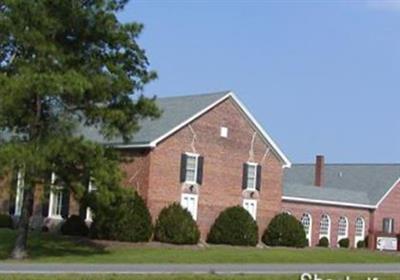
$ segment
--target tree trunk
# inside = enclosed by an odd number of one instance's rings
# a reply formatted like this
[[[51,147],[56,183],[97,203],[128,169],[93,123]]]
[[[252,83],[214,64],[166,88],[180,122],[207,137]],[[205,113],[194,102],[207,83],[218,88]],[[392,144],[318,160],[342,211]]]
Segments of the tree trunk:
[[[29,227],[30,211],[31,204],[33,201],[34,187],[30,187],[24,190],[23,204],[20,219],[18,223],[17,230],[17,236],[15,241],[14,248],[11,254],[11,258],[19,260],[24,259],[28,257],[27,243]]]

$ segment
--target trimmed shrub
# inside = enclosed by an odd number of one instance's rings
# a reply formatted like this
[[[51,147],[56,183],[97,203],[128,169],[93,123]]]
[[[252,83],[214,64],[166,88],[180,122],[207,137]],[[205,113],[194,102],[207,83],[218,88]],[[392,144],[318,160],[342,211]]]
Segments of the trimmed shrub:
[[[72,215],[62,224],[61,229],[61,233],[65,235],[76,236],[87,236],[89,231],[89,230],[84,220],[80,217],[76,215]]]
[[[367,235],[364,240],[365,246],[365,248],[368,248],[369,246],[369,236]]]
[[[329,241],[327,237],[322,237],[319,241],[318,245],[316,246],[321,247],[329,247]]]
[[[114,197],[111,202],[103,205],[97,205],[92,208],[93,216],[93,221],[90,228],[90,236],[97,239],[112,240],[127,242],[148,242],[152,235],[153,227],[150,213],[143,199],[136,193],[134,193],[130,190],[122,188],[114,193]]]
[[[338,243],[340,248],[349,248],[350,244],[350,240],[347,238],[343,238],[345,239],[341,239]]]
[[[362,248],[366,248],[366,244],[365,241],[361,240],[357,242],[357,248],[362,249]]]
[[[269,246],[278,246],[293,247],[302,248],[308,245],[304,228],[300,221],[299,221],[293,216],[289,214],[285,213],[281,213],[274,217],[271,221],[264,233],[262,237],[262,241]]]
[[[200,233],[197,225],[192,216],[188,210],[182,208],[180,204],[174,203],[169,206],[162,209],[156,222],[154,236],[155,240],[161,242],[165,243],[180,244],[198,244],[200,237]]]
[[[13,221],[10,215],[4,214],[0,214],[0,228],[13,228]]]
[[[209,233],[207,238],[207,242],[213,244],[223,244],[239,246],[256,246],[258,242],[258,227],[256,222],[248,212],[244,208],[239,206],[237,206],[228,208],[221,213],[215,221]]]

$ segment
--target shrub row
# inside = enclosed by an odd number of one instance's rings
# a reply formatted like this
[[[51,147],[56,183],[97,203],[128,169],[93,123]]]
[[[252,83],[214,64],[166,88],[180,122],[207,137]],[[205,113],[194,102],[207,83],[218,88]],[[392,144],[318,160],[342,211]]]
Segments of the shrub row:
[[[152,225],[152,220],[148,209],[143,199],[137,194],[124,190],[117,194],[111,204],[96,207],[94,219],[89,230],[84,220],[78,216],[70,216],[61,228],[61,232],[66,235],[87,236],[98,239],[132,242],[148,242],[154,233],[154,240],[165,243],[180,244],[198,244],[200,237],[199,228],[189,212],[176,203],[164,208],[160,213],[154,227]],[[243,207],[237,206],[225,209],[217,218],[211,228],[206,241],[211,244],[223,244],[239,246],[256,246],[258,242],[258,227],[256,222]],[[302,223],[290,214],[282,213],[273,218],[262,236],[262,242],[269,246],[278,246],[302,248],[308,246],[308,241]],[[0,227],[12,227],[12,221],[10,217],[5,215],[0,215]],[[345,238],[337,242],[341,248],[348,248],[350,243],[349,239]],[[329,239],[324,237],[319,240],[318,247],[329,247]],[[366,248],[366,241],[358,241],[357,248]]]

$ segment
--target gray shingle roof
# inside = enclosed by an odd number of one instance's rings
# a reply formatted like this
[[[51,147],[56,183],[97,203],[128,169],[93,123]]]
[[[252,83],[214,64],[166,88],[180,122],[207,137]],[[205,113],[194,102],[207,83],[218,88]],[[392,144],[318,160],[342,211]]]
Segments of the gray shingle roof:
[[[103,144],[124,145],[135,145],[148,144],[162,136],[174,128],[208,107],[230,93],[230,91],[225,91],[213,93],[196,95],[159,98],[155,101],[163,113],[161,117],[155,120],[145,119],[139,122],[141,129],[135,133],[134,138],[128,143],[123,142],[122,138],[118,138],[110,140],[105,139],[99,132],[97,128],[85,126],[80,129],[82,135],[86,138]]]
[[[316,200],[321,200],[333,202],[337,202],[368,205],[375,206],[400,177],[400,164],[329,164],[325,165],[325,183],[323,187],[318,187],[314,186],[314,175],[315,169],[314,164],[295,164],[290,168],[285,170],[283,192],[285,196]]]

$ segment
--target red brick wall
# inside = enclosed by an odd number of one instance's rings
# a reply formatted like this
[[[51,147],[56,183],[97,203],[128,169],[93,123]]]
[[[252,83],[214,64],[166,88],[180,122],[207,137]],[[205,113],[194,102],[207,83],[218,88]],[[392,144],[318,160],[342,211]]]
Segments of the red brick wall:
[[[138,149],[140,150],[133,149],[130,150],[123,150],[121,156],[122,154],[123,161],[121,165],[122,172],[124,173],[123,186],[136,189],[141,196],[146,200],[147,200],[148,187],[149,183],[150,156],[150,149]]]
[[[325,214],[329,215],[331,222],[330,247],[337,247],[338,227],[338,221],[341,216],[347,217],[349,224],[349,231],[348,233],[351,247],[355,247],[355,222],[358,217],[362,217],[365,222],[365,236],[368,235],[370,213],[367,209],[362,209],[343,207],[339,207],[323,205],[311,204],[296,202],[283,201],[282,204],[282,211],[288,211],[298,219],[300,220],[303,214],[308,212],[312,217],[312,239],[311,237],[312,246],[316,246],[319,241],[319,236],[320,220],[322,215]]]
[[[374,220],[374,231],[381,232],[383,228],[383,218],[393,218],[394,220],[395,233],[400,233],[400,210],[399,206],[400,198],[400,181],[392,190],[375,211]]]
[[[228,99],[198,119],[190,124],[196,134],[195,148],[197,153],[205,157],[203,184],[193,191],[199,193],[198,216],[197,221],[201,231],[201,238],[205,240],[208,232],[215,219],[221,211],[228,207],[236,205],[242,205],[242,199],[250,195],[242,190],[242,172],[243,164],[249,160],[249,152],[253,135],[255,130],[244,117],[232,100]],[[152,215],[155,219],[162,208],[172,203],[180,201],[182,192],[189,191],[180,182],[180,168],[181,154],[187,152],[194,152],[191,146],[193,135],[191,129],[187,126],[158,145],[151,153],[149,189],[147,200]],[[261,193],[255,192],[254,197],[258,199],[257,212],[257,219],[261,233],[265,228],[271,218],[281,210],[281,198],[282,164],[272,152],[261,162],[267,147],[257,134],[254,144],[254,160],[263,165]],[[220,137],[220,129],[222,125],[229,129],[229,135],[227,139]]]

